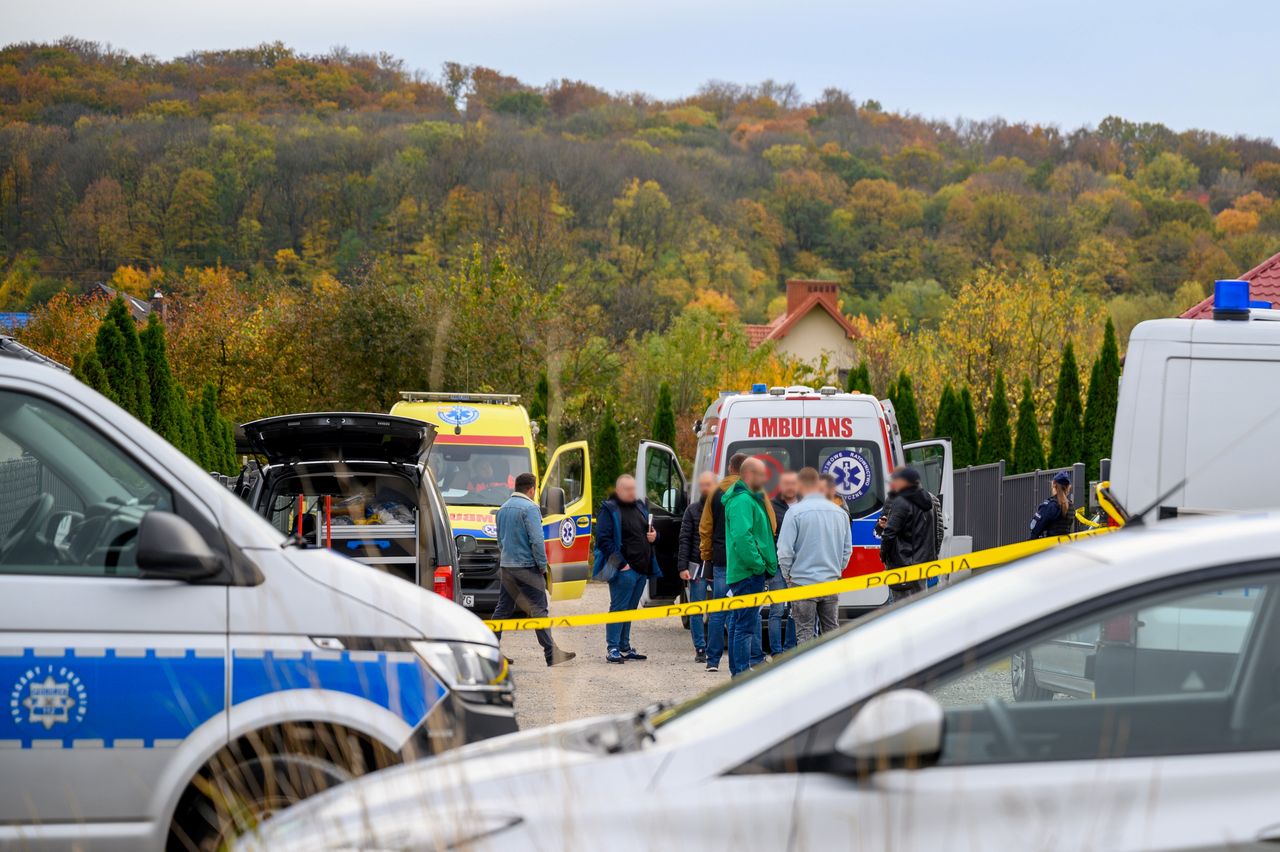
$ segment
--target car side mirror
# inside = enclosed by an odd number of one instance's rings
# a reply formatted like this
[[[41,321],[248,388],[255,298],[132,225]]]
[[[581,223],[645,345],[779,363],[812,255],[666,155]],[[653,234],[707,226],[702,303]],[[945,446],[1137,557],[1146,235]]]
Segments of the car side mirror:
[[[897,765],[919,766],[927,764],[937,757],[941,749],[945,715],[941,705],[930,695],[915,689],[898,689],[876,696],[864,705],[837,739],[835,749],[841,755],[860,761],[870,761],[877,769]]]
[[[169,579],[192,581],[208,578],[222,569],[222,560],[214,553],[200,534],[188,521],[173,513],[153,509],[144,516],[139,526],[136,559],[141,577],[145,579]]]
[[[548,515],[563,514],[565,510],[565,492],[563,488],[552,486],[547,486],[543,492],[541,502],[541,510],[544,515]]]

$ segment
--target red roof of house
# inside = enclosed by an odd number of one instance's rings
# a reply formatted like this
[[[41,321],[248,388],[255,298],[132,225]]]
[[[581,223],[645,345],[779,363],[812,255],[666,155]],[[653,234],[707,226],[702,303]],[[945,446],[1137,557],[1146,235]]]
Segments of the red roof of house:
[[[745,329],[750,345],[754,347],[768,340],[777,340],[785,337],[795,323],[819,306],[839,324],[849,338],[856,337],[856,330],[839,309],[836,297],[837,284],[830,282],[794,279],[787,281],[787,311],[766,325],[746,325]]]
[[[1242,275],[1241,280],[1250,281],[1250,299],[1270,302],[1274,305],[1280,306],[1280,254],[1276,254],[1251,270]],[[1212,319],[1213,299],[1212,295],[1181,314],[1181,318],[1197,319],[1204,318]]]

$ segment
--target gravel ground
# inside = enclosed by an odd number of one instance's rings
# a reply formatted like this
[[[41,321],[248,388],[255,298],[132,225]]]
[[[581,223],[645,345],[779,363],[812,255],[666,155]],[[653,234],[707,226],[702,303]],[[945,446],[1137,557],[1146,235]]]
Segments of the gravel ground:
[[[514,661],[517,718],[521,729],[603,714],[638,710],[658,700],[685,700],[728,679],[727,657],[721,659],[720,673],[707,673],[703,664],[696,664],[690,636],[677,618],[635,622],[632,629],[632,646],[649,657],[646,661],[611,664],[605,662],[604,626],[561,629],[554,632],[555,642],[562,648],[577,652],[577,659],[548,669],[533,631],[510,632],[503,636],[502,648]],[[608,611],[608,587],[604,584],[590,582],[581,600],[552,602],[552,615],[582,614]]]

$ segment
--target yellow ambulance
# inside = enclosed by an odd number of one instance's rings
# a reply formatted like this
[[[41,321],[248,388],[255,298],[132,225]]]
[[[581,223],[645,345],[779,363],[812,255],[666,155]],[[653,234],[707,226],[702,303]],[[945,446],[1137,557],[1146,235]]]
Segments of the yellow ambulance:
[[[464,393],[400,392],[401,400],[390,409],[392,414],[436,424],[438,433],[429,455],[429,466],[443,495],[458,550],[458,603],[484,616],[496,607],[499,585],[499,554],[496,539],[495,511],[511,495],[516,475],[529,471],[538,476],[538,497],[542,513],[553,601],[580,598],[591,571],[592,498],[589,453],[586,441],[569,442],[555,449],[544,474],[539,475],[534,443],[536,428],[516,395]]]

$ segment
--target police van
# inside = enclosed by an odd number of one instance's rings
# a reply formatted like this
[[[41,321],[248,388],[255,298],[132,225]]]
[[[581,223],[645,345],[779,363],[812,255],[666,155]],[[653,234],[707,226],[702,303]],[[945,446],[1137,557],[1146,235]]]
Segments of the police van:
[[[773,496],[780,473],[809,466],[833,475],[850,517],[854,552],[842,575],[848,577],[882,571],[876,525],[885,505],[889,474],[902,464],[911,464],[921,471],[922,486],[942,499],[945,525],[943,555],[950,555],[960,543],[952,541],[953,471],[951,444],[945,439],[903,443],[891,402],[867,394],[845,393],[830,385],[816,390],[805,386],[777,387],[755,384],[748,393],[725,392],[712,402],[695,428],[698,438],[692,479],[686,479],[673,449],[653,441],[641,442],[637,462],[636,477],[654,512],[660,564],[667,578],[678,578],[674,551],[682,511],[693,494],[692,485],[705,470],[723,478],[730,458],[739,452],[763,460],[771,474],[767,488]],[[852,615],[886,603],[888,588],[880,587],[841,594],[841,614]],[[653,597],[679,594],[675,587],[650,591]]]
[[[541,507],[552,600],[567,600],[581,598],[589,575],[591,555],[592,503],[589,448],[586,441],[570,442],[557,447],[540,476],[534,442],[535,428],[517,395],[466,393],[401,392],[402,399],[392,407],[391,414],[433,423],[438,430],[427,461],[446,503],[459,554],[458,569],[459,602],[480,614],[491,614],[496,606],[499,586],[499,556],[494,513],[512,492],[516,476],[527,471],[538,476],[538,500]]]
[[[474,616],[436,594],[323,548],[301,548],[182,454],[120,408],[62,371],[0,357],[0,678],[7,700],[0,718],[0,847],[120,849],[213,848],[273,810],[375,768],[515,729],[511,682],[492,633]]]
[[[1273,389],[1280,385],[1280,312],[1250,298],[1248,281],[1215,281],[1213,319],[1160,319],[1140,323],[1131,333],[1121,382],[1113,443],[1109,498],[1126,518],[1168,519],[1181,515],[1280,507],[1280,455],[1274,450],[1280,429],[1280,403]]]

